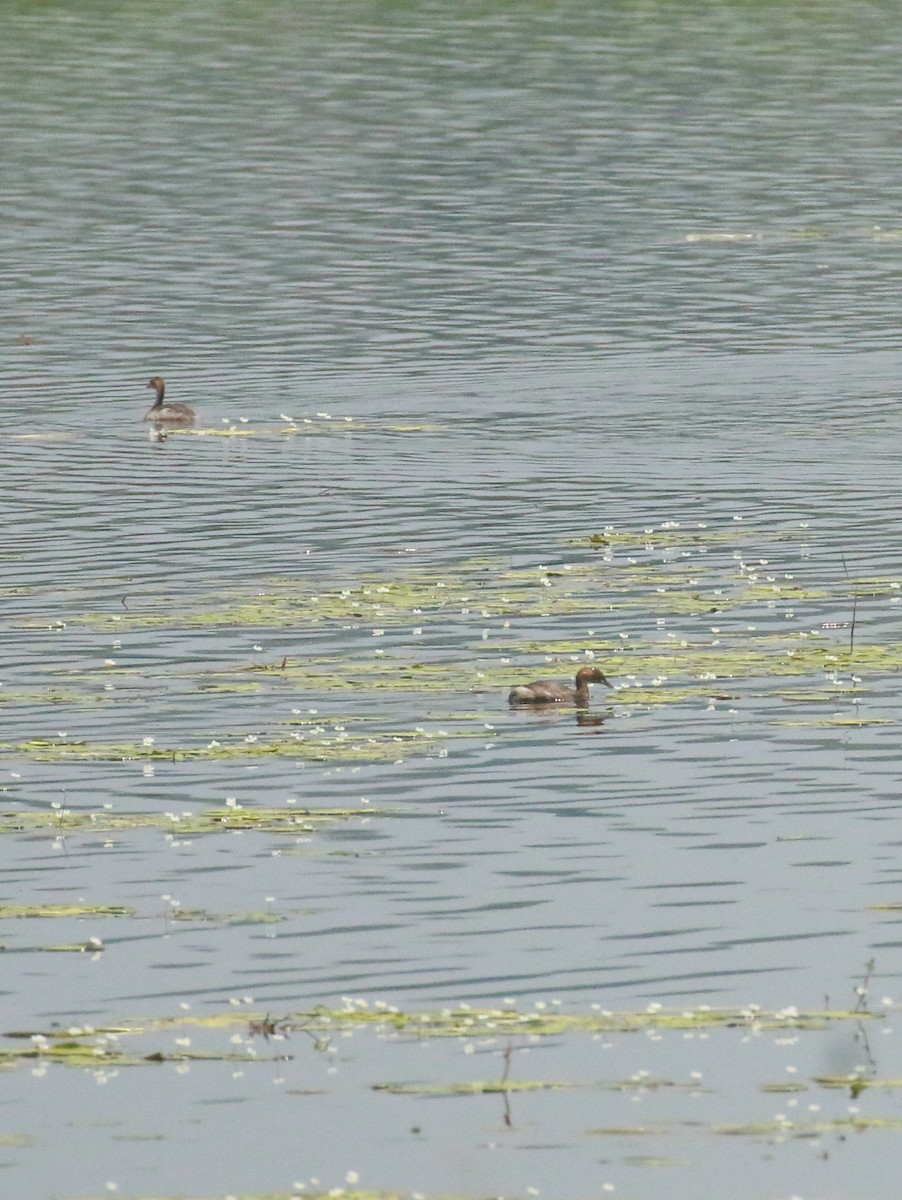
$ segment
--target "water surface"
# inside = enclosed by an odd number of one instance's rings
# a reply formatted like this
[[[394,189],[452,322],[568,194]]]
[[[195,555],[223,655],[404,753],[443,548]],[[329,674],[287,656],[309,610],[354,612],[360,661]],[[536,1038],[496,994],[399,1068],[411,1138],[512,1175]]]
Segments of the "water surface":
[[[277,1015],[354,996],[411,1009],[560,1001],[575,1011],[669,1005],[849,1006],[873,958],[872,1005],[896,992],[897,892],[897,593],[893,517],[899,492],[895,126],[899,40],[888,6],[592,5],[573,0],[557,6],[236,3],[7,6],[2,58],[4,390],[4,806],[15,810],[186,814],[212,805],[348,807],[363,815],[300,838],[253,832],[181,838],[174,827],[58,837],[53,829],[3,838],[4,904],[126,904],[126,919],[6,920],[5,1029],[98,1025],[241,1005]],[[339,1062],[293,1040],[291,1065],[125,1070],[103,1082],[62,1067],[7,1076],[4,1129],[34,1140],[5,1151],[10,1187],[26,1196],[181,1194],[342,1186],[353,1170],[365,1185],[436,1193],[580,1195],[611,1182],[622,1196],[720,1196],[733,1142],[654,1141],[655,1172],[629,1140],[596,1142],[589,1128],[632,1124],[631,1100],[519,1096],[505,1126],[499,1100],[372,1099],[373,1081],[467,1073],[461,1047],[358,1037]],[[797,1053],[775,1039],[750,1068],[734,1042],[707,1053],[670,1034],[645,1057],[631,1037],[611,1040],[618,1072],[714,1073],[717,1097],[698,1117],[767,1118],[783,1100],[755,1090]],[[506,711],[507,685],[572,672],[592,653],[624,693],[600,699],[601,725]],[[423,737],[372,757],[146,758],[144,744],[181,749],[343,735]],[[808,1144],[743,1143],[742,1198],[822,1188]],[[883,1156],[821,1138],[836,1195],[892,1197],[896,1133],[884,1132]],[[155,372],[199,414],[197,431],[156,440],[141,419]],[[609,1069],[563,1038],[533,1072],[599,1078]],[[404,585],[409,606],[329,615],[336,594]],[[802,632],[822,640],[817,665],[784,679],[774,646],[803,646]],[[25,744],[66,739],[135,752],[71,761]],[[725,663],[716,681],[680,674],[675,646]],[[809,1076],[834,1059],[852,1070],[859,1045],[788,1061]],[[857,1099],[866,1113],[895,1115],[891,1089]],[[48,953],[47,946],[102,938],[101,955]],[[607,530],[655,533],[605,547],[586,540]],[[417,604],[440,583],[462,598],[456,606]],[[879,1074],[898,1077],[891,1038],[880,1038]],[[761,669],[730,672],[727,656],[755,653]],[[219,918],[177,923],[173,906]],[[501,1072],[495,1045],[478,1074]],[[857,659],[848,657],[855,589]]]

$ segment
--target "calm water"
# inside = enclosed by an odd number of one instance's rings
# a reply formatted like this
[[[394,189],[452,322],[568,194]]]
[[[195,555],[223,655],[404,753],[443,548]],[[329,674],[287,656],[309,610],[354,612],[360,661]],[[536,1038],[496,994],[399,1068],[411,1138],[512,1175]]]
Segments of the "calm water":
[[[413,1009],[561,1000],[566,1009],[854,1003],[854,987],[875,960],[874,997],[899,997],[899,918],[899,843],[897,654],[850,672],[718,682],[727,699],[613,704],[603,725],[507,713],[504,684],[568,670],[594,648],[618,686],[652,682],[631,648],[786,637],[811,628],[844,652],[852,603],[846,576],[899,580],[895,513],[902,482],[898,393],[898,22],[892,5],[555,5],[284,3],[4,5],[0,68],[4,156],[0,230],[3,412],[3,806],[181,813],[223,803],[387,808],[299,841],[262,833],[171,839],[155,829],[54,840],[52,830],[2,839],[2,904],[127,904],[129,919],[4,920],[3,1030],[219,1012],[235,1001],[275,1015],[357,996]],[[7,1073],[0,1089],[0,1135],[32,1139],[0,1150],[7,1195],[37,1200],[108,1194],[212,1195],[346,1184],[441,1193],[526,1195],[709,1198],[731,1196],[895,1197],[898,1134],[828,1144],[602,1139],[587,1130],[657,1120],[770,1119],[785,1101],[757,1090],[763,1081],[853,1069],[861,1050],[840,1032],[813,1046],[741,1039],[559,1041],[513,1056],[514,1075],[595,1081],[645,1071],[682,1080],[699,1070],[713,1090],[692,1100],[602,1092],[517,1096],[507,1127],[500,1098],[433,1100],[370,1093],[380,1080],[497,1078],[500,1049],[355,1036],[326,1056],[296,1035],[290,1064],[125,1069],[109,1080],[64,1067]],[[287,758],[49,763],[18,747],[33,738],[192,747],[230,738],[266,738],[310,717],[392,731],[454,732],[445,753],[323,764]],[[309,597],[369,583],[457,579],[475,594],[452,613],[314,621]],[[705,596],[733,587],[747,565],[805,588],[805,599],[666,613],[634,571],[696,570]],[[587,577],[577,606],[483,611],[480,581],[567,564]],[[199,412],[200,435],[153,439],[141,419],[154,372]],[[898,613],[888,587],[857,606],[858,645],[896,646]],[[671,521],[687,531],[650,550],[570,544],[605,530],[660,529]],[[461,669],[436,688],[381,688],[377,668],[418,662]],[[240,689],[238,667],[320,662],[316,683],[271,673]],[[891,1036],[870,1047],[882,1077],[902,1076]],[[890,1091],[856,1101],[864,1113],[900,1116]],[[253,616],[255,596],[294,596],[280,616]],[[233,921],[171,923],[172,902]],[[45,949],[102,937],[98,958]],[[848,1095],[817,1095],[825,1116],[845,1113]],[[803,686],[837,696],[818,708],[792,694]],[[240,918],[267,909],[283,919],[267,926]],[[883,723],[831,725],[834,713]],[[493,681],[472,691],[473,663]]]

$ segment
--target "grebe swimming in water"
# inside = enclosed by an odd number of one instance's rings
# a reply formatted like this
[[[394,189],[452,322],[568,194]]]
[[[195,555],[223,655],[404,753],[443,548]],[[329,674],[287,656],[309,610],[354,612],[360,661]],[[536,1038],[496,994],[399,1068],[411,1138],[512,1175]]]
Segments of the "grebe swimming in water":
[[[154,404],[145,415],[144,420],[160,423],[171,423],[191,424],[195,419],[195,413],[193,409],[182,403],[164,402],[165,382],[161,376],[153,376],[148,382],[147,386],[156,389],[156,400]]]
[[[611,688],[612,686],[598,667],[583,666],[577,673],[574,687],[556,681],[544,680],[535,681],[529,684],[515,686],[510,692],[508,698],[509,704],[513,706],[550,704],[554,703],[571,704],[581,708],[587,707],[590,702],[589,684],[599,682]]]

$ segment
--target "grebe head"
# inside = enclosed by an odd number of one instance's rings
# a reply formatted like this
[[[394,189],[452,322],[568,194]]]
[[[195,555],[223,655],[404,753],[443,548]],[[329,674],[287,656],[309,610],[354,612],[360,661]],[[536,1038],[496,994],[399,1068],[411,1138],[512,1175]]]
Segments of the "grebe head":
[[[595,667],[584,666],[577,672],[576,681],[578,687],[582,684],[587,684],[600,682],[604,684],[608,687],[613,687],[599,668]]]
[[[165,381],[161,376],[155,375],[149,379],[147,387],[156,389],[156,400],[155,407],[162,405],[165,392]]]

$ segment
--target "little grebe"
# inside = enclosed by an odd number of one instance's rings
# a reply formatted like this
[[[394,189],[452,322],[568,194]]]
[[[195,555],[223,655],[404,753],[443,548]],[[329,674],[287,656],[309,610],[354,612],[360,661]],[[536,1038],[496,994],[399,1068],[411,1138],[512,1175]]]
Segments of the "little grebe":
[[[164,402],[165,382],[161,376],[153,376],[148,382],[147,386],[156,389],[156,400],[154,404],[147,412],[144,417],[145,421],[188,424],[195,420],[195,413],[193,409],[182,403]]]
[[[574,687],[555,681],[541,680],[525,685],[515,686],[509,693],[508,700],[510,705],[536,705],[558,703],[573,704],[581,708],[587,707],[590,702],[589,684],[598,682],[603,683],[608,687],[613,687],[599,668],[584,666],[577,672]]]

